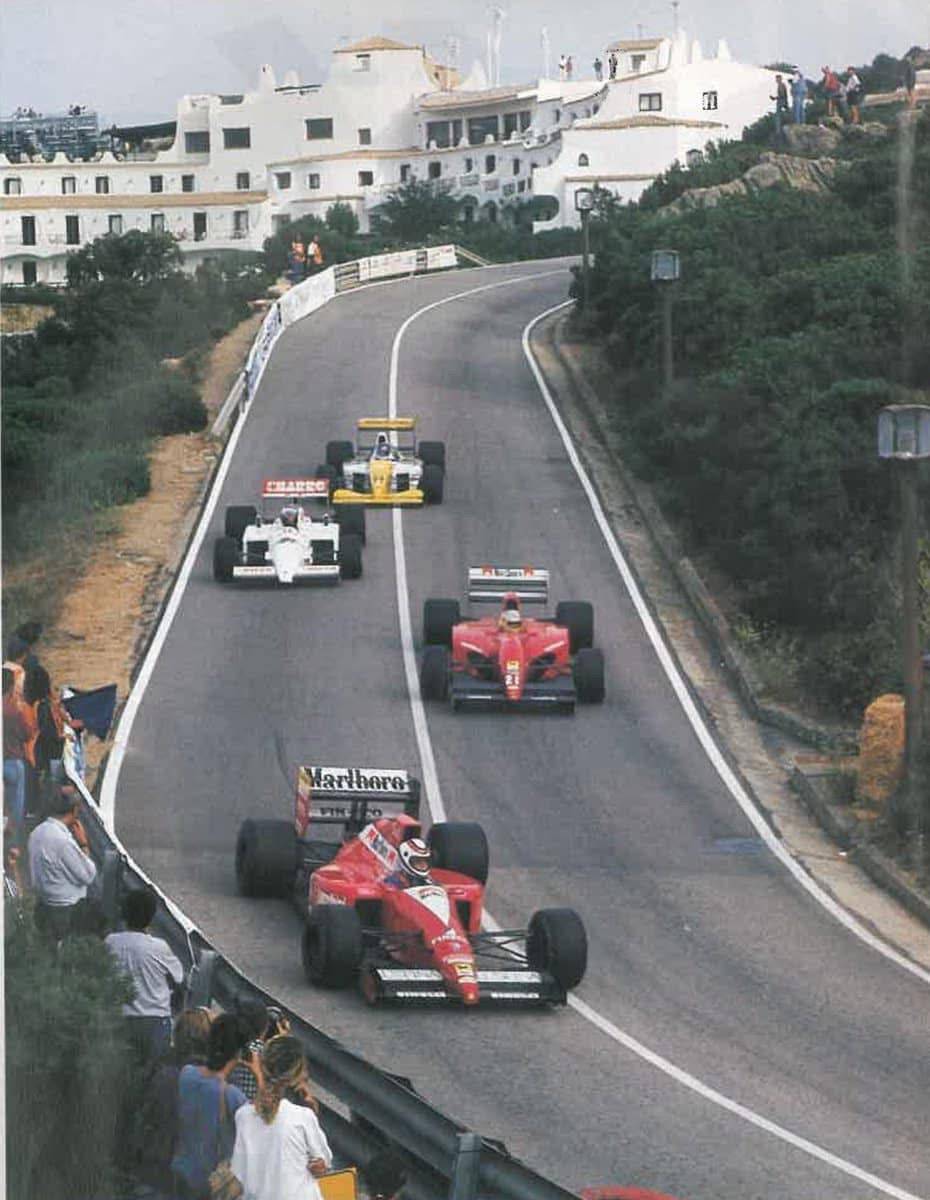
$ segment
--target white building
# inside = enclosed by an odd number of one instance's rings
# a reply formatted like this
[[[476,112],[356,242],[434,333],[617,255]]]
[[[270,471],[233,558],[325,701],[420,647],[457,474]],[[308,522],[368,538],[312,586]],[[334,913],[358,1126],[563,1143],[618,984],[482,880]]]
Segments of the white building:
[[[227,249],[258,250],[277,224],[308,214],[322,217],[337,200],[353,207],[363,231],[387,192],[410,179],[429,180],[463,201],[466,219],[497,220],[515,202],[547,196],[554,215],[536,228],[575,223],[574,190],[595,183],[631,200],[676,158],[684,162],[713,138],[732,137],[771,107],[772,72],[732,62],[722,42],[714,59],[704,59],[698,45],[682,37],[613,44],[618,66],[615,79],[571,81],[540,80],[521,86],[490,87],[478,64],[467,79],[432,60],[423,48],[376,37],[334,51],[330,76],[324,84],[302,85],[292,71],[279,86],[271,68],[262,66],[256,91],[239,95],[190,95],[179,100],[173,143],[120,156],[107,152],[88,162],[65,156],[12,162],[0,155],[0,229],[3,283],[62,282],[68,253],[97,237],[132,229],[165,230],[175,235],[188,267]]]

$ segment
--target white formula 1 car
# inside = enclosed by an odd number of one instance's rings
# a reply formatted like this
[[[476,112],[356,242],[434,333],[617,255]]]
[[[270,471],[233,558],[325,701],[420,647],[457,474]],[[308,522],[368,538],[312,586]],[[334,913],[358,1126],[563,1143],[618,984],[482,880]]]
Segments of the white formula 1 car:
[[[362,546],[365,539],[364,509],[349,509],[335,512],[326,507],[330,484],[327,478],[269,479],[263,482],[261,512],[253,506],[231,506],[226,509],[224,535],[214,541],[213,576],[218,582],[259,581],[286,584],[312,580],[358,579],[362,573]],[[314,512],[311,505],[325,505]]]

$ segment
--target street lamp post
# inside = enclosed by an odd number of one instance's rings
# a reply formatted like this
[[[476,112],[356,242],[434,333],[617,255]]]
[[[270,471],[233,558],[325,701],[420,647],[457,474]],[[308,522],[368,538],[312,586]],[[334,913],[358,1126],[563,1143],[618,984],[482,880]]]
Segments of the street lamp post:
[[[651,272],[652,282],[661,284],[662,296],[662,345],[663,383],[666,393],[670,389],[674,379],[672,306],[673,302],[673,285],[680,277],[680,254],[674,250],[655,250],[652,255]]]
[[[589,245],[589,224],[590,214],[595,202],[594,191],[590,188],[580,188],[575,191],[574,199],[576,211],[580,213],[582,228],[582,272],[583,294],[583,306],[586,312],[589,308],[590,292]]]
[[[930,459],[930,407],[919,405],[891,405],[880,410],[878,422],[878,452],[880,457],[897,461],[900,485],[902,532],[902,649],[905,696],[906,768],[906,785],[910,806],[916,864],[923,867],[926,797],[920,794],[920,749],[922,729],[921,702],[923,663],[920,646],[918,562],[918,465],[920,460]]]

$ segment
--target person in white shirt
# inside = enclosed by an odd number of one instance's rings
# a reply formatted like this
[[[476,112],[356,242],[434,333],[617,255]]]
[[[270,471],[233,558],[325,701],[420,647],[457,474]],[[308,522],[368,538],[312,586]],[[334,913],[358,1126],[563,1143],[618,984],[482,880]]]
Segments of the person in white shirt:
[[[168,1052],[171,1040],[171,993],[185,980],[182,964],[164,940],[149,934],[148,928],[155,916],[157,905],[155,894],[149,889],[129,891],[123,902],[123,915],[127,927],[125,931],[112,933],[106,937],[105,944],[125,974],[129,976],[134,986],[134,998],[123,1006],[123,1014],[129,1024],[130,1038],[142,1062],[153,1061]]]
[[[263,1084],[253,1104],[245,1104],[235,1113],[236,1137],[230,1167],[243,1188],[243,1200],[322,1200],[316,1179],[332,1166],[332,1154],[316,1115],[316,1103],[310,1092],[301,1042],[293,1036],[282,1035],[271,1038],[265,1045],[263,1056]]]
[[[70,933],[98,932],[102,916],[96,902],[88,898],[88,888],[96,878],[96,867],[91,857],[87,836],[79,817],[79,796],[73,785],[65,784],[56,791],[49,805],[51,815],[31,832],[27,847],[31,884],[37,898],[35,917],[37,928],[59,940]]]

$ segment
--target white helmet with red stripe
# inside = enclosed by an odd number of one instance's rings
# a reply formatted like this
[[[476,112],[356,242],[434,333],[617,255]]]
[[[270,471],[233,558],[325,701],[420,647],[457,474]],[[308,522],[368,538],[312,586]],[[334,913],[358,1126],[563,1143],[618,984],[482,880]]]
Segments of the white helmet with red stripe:
[[[427,883],[430,879],[430,861],[431,855],[430,848],[422,838],[410,838],[400,844],[398,851],[403,872],[415,883]]]

